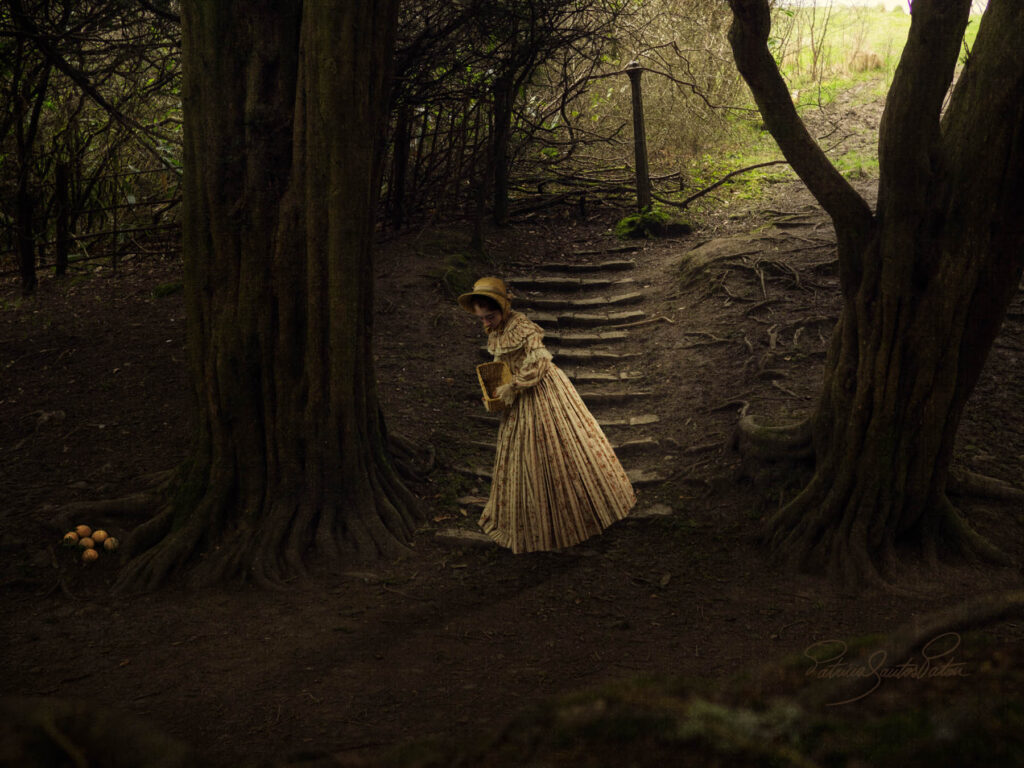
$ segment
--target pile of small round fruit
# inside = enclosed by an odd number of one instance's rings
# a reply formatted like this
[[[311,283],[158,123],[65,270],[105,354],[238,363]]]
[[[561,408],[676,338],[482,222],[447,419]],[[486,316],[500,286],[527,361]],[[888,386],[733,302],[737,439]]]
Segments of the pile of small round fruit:
[[[68,547],[77,547],[82,550],[81,557],[84,564],[96,561],[99,556],[98,548],[102,548],[108,551],[115,551],[119,546],[119,540],[103,530],[93,530],[87,525],[78,525],[75,529],[66,533],[63,538],[63,544]]]

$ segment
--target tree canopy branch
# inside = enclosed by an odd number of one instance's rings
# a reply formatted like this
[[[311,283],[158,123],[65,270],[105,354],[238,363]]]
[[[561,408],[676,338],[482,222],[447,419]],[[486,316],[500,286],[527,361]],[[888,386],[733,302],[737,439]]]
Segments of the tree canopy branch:
[[[811,136],[796,111],[787,88],[768,47],[771,20],[768,0],[729,0],[734,18],[728,35],[738,69],[750,88],[766,124],[787,160],[834,222],[837,235],[841,278],[844,294],[854,289],[861,273],[861,255],[873,232],[873,215],[867,203],[829,161],[823,151]]]
[[[52,44],[49,38],[41,32],[25,9],[22,0],[11,0],[13,15],[24,27],[27,36],[33,39],[41,52],[54,68],[62,72],[73,82],[91,99],[114,119],[136,134],[140,145],[150,153],[163,166],[176,174],[182,173],[177,167],[147,142],[141,140],[141,136],[155,136],[152,131],[125,114],[103,96],[85,73],[70,64]]]

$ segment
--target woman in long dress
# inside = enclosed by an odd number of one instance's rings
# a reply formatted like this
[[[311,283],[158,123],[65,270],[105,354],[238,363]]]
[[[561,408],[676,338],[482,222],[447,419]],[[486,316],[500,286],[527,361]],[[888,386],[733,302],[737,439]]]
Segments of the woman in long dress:
[[[488,349],[495,361],[505,362],[513,377],[495,393],[507,404],[501,416],[490,496],[479,521],[482,530],[496,542],[515,553],[566,548],[588,539],[629,514],[637,499],[630,482],[602,430],[565,374],[554,363],[543,343],[543,330],[521,313],[511,309],[504,283],[494,276],[479,279],[471,292],[458,297],[459,305],[480,318],[488,335]]]

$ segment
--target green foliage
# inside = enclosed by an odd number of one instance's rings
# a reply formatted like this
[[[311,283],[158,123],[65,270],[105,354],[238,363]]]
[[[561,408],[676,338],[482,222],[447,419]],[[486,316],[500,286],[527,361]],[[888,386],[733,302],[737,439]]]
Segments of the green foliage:
[[[183,292],[183,285],[182,281],[175,281],[158,285],[153,289],[152,293],[155,298],[163,298]]]
[[[834,164],[843,176],[849,179],[862,179],[877,175],[878,171],[878,159],[875,155],[868,156],[856,151],[851,151],[835,159]]]
[[[654,237],[675,236],[687,234],[692,231],[692,226],[686,221],[676,220],[663,210],[653,207],[625,217],[616,224],[614,230],[616,236],[623,239],[638,239]]]
[[[911,17],[901,11],[886,11],[882,5],[875,7],[860,6],[840,8],[824,1],[804,7],[779,7],[774,11],[772,33],[769,44],[784,77],[792,89],[800,91],[816,85],[830,90],[828,84],[837,85],[842,78],[874,77],[881,73],[886,84],[890,82],[900,58],[911,24]],[[976,15],[971,18],[964,37],[964,53],[960,61],[965,62],[977,34],[980,17]]]
[[[465,244],[465,234],[442,228],[425,234],[416,249],[422,254],[431,256],[437,264],[428,270],[429,276],[436,281],[449,296],[456,297],[471,290],[474,283],[491,265],[485,254],[475,252]]]

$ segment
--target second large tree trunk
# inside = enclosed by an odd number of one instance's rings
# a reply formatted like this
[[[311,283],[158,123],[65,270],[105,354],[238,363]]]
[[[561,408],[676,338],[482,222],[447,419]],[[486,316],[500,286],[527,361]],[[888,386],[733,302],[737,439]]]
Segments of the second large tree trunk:
[[[905,543],[933,558],[940,543],[965,554],[1006,562],[1000,552],[976,533],[946,499],[945,491],[959,420],[1020,281],[1024,257],[1024,63],[1016,50],[1024,27],[1024,7],[1014,0],[990,0],[970,58],[944,110],[970,8],[969,0],[916,2],[909,36],[886,103],[879,139],[880,190],[874,215],[836,173],[800,123],[767,47],[771,16],[767,0],[730,0],[736,18],[730,36],[737,62],[785,155],[836,224],[844,307],[830,346],[821,397],[811,423],[817,467],[808,488],[766,522],[766,535],[778,555],[800,566],[828,571],[846,584],[882,583],[896,562],[896,547]]]
[[[900,238],[882,233],[864,262],[879,267],[865,272],[858,294],[847,303],[834,333],[826,365],[822,395],[812,423],[817,464],[815,476],[802,494],[770,520],[768,531],[773,547],[805,569],[827,571],[839,582],[853,586],[890,580],[899,544],[911,544],[933,560],[939,543],[969,555],[1001,560],[1000,555],[967,525],[944,495],[960,417],[1020,276],[1019,269],[997,286],[981,276],[979,265],[971,259],[945,257],[940,271],[926,279],[913,265],[934,260],[934,253],[920,253],[916,259],[898,258],[885,247]]]

